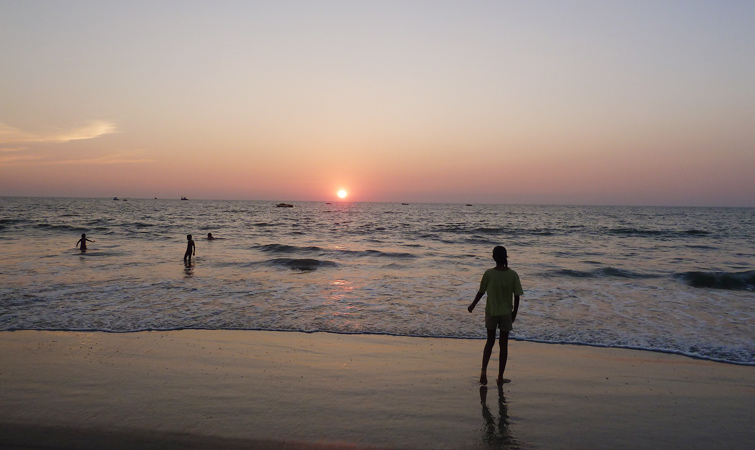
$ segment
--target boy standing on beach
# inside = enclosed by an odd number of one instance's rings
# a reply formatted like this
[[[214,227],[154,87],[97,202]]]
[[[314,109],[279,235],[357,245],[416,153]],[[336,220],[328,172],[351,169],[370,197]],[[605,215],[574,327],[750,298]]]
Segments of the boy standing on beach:
[[[523,293],[518,274],[508,267],[507,252],[503,246],[496,246],[493,250],[493,258],[496,263],[495,267],[486,271],[483,275],[478,293],[467,310],[471,313],[483,295],[487,293],[485,312],[485,321],[487,332],[487,340],[484,348],[480,380],[480,384],[487,385],[486,371],[496,339],[496,328],[500,326],[500,344],[499,371],[497,381],[498,386],[511,381],[503,378],[508,356],[508,339],[519,308],[520,298]]]
[[[195,253],[195,244],[192,238],[192,234],[188,234],[190,235],[187,235],[187,248],[185,253],[184,258],[185,265],[191,265],[191,258]]]

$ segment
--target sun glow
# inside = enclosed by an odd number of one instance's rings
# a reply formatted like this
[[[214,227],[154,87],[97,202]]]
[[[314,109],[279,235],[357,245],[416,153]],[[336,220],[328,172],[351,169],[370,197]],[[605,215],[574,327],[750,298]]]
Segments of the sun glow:
[[[342,189],[338,191],[337,194],[339,198],[343,199],[347,197],[348,194],[349,193],[345,190]]]

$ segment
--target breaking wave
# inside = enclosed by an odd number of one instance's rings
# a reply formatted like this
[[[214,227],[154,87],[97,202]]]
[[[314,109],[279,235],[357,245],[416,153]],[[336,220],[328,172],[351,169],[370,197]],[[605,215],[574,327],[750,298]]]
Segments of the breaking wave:
[[[676,274],[675,276],[685,282],[690,286],[699,288],[723,289],[728,290],[744,290],[751,291],[755,290],[755,271],[733,272],[703,272],[693,271]]]
[[[323,267],[335,267],[339,265],[334,262],[325,260],[311,259],[306,258],[300,259],[279,258],[267,261],[268,264],[287,267],[293,270],[306,271],[313,271]]]
[[[254,248],[267,253],[298,254],[312,254],[342,256],[365,257],[409,258],[415,258],[418,256],[411,253],[403,252],[393,252],[373,250],[369,249],[365,250],[355,250],[327,249],[316,246],[297,246],[282,244],[267,244],[253,247]]]
[[[569,269],[561,269],[548,272],[545,275],[579,278],[602,278],[606,277],[629,278],[637,279],[650,278],[658,278],[658,275],[637,272],[610,267],[606,267],[588,271],[584,271]]]

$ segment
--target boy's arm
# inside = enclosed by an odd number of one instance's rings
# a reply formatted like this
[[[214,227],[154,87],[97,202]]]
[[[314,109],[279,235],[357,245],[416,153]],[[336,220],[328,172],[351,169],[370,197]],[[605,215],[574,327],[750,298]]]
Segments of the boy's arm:
[[[468,311],[471,313],[484,294],[483,292],[478,292],[475,297],[475,298],[468,308]]]
[[[193,255],[195,255],[195,244],[192,240],[192,247]]]
[[[515,294],[514,299],[514,309],[512,313],[512,322],[514,322],[516,318],[518,312],[520,301],[520,296]]]

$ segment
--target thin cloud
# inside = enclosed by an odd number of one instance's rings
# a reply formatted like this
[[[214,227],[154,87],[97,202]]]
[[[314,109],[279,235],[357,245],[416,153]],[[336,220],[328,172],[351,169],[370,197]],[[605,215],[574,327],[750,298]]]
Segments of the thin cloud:
[[[149,159],[131,159],[126,156],[113,155],[115,156],[106,156],[95,158],[71,160],[52,161],[45,163],[51,165],[101,165],[120,164],[143,163],[153,162],[155,160]]]
[[[0,149],[0,167],[25,165],[46,166],[79,165],[105,165],[128,164],[150,163],[156,161],[153,159],[138,157],[143,151],[116,154],[90,158],[51,160],[42,155],[32,154],[21,154],[14,152],[27,150],[22,148],[17,149]],[[7,151],[6,154],[1,152]]]
[[[77,140],[93,139],[108,134],[118,132],[114,123],[107,121],[100,120],[91,122],[89,124],[75,128],[66,130],[60,130],[53,133],[43,134],[30,133],[0,122],[0,144],[20,143],[29,142],[43,143],[48,142],[67,142]]]
[[[33,162],[38,162],[41,158],[35,155],[0,155],[0,167],[15,164]]]

